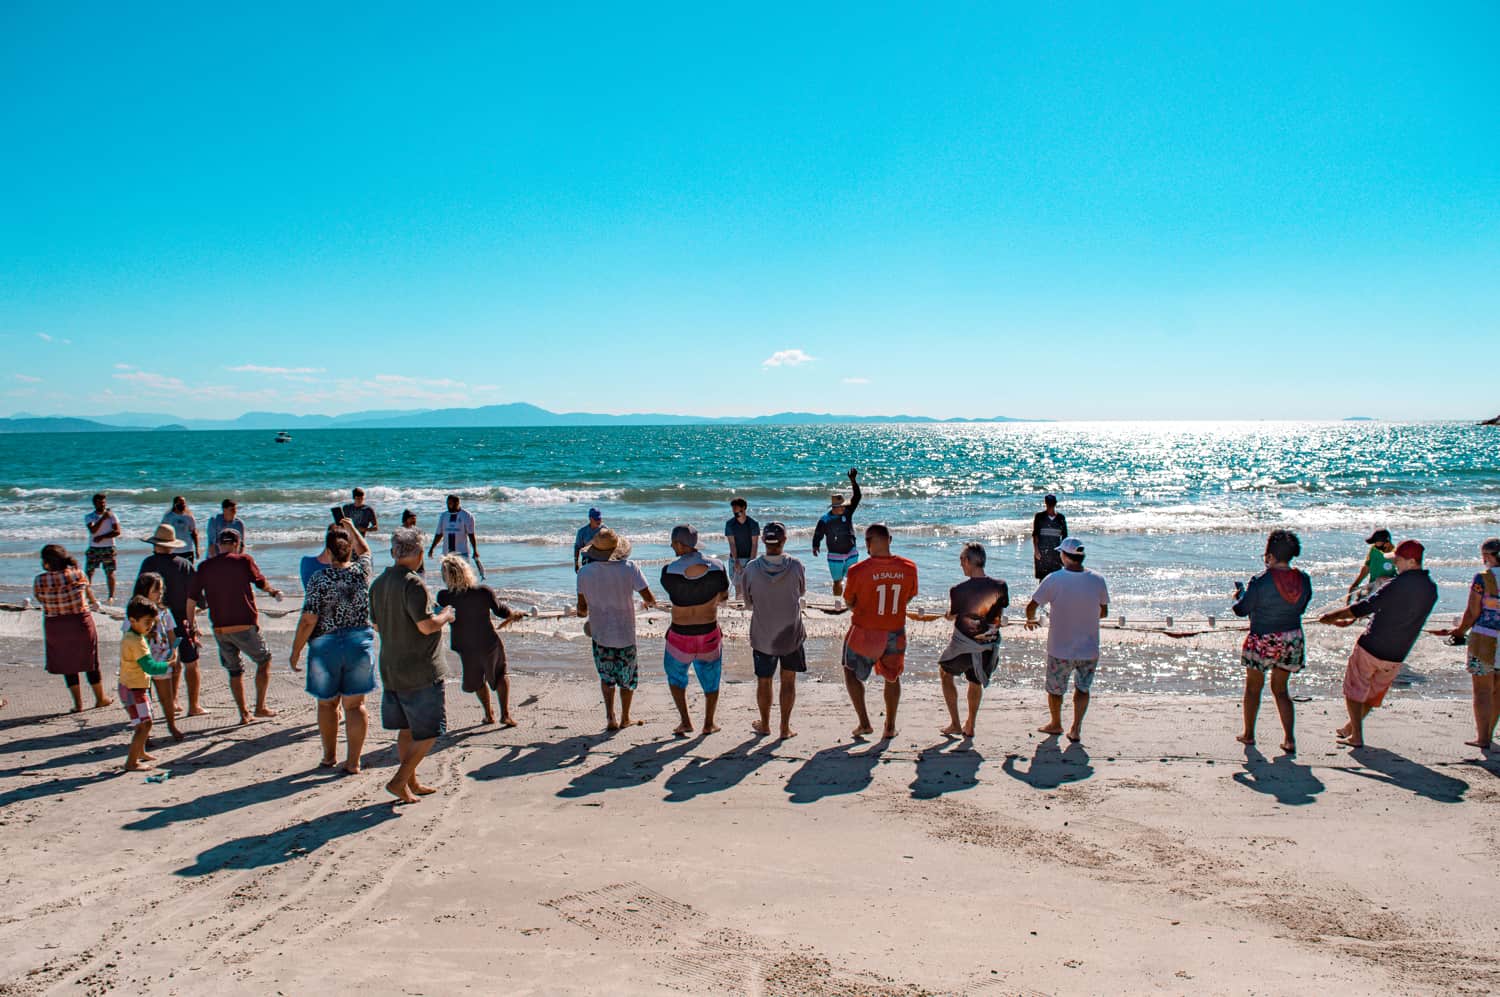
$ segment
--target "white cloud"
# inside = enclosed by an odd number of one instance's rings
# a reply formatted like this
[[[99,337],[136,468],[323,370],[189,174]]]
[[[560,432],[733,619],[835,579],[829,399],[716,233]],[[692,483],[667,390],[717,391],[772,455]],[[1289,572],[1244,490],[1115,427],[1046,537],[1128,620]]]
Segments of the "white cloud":
[[[849,385],[866,385],[870,383],[870,379],[863,377],[846,377],[842,379],[842,383]]]
[[[49,334],[40,332],[36,336],[43,341],[47,342],[51,342],[52,338]]]
[[[41,383],[43,378],[17,373],[13,375],[15,380],[25,383],[34,384]]]
[[[124,371],[130,371],[135,369],[132,365],[121,363],[117,363],[113,365],[115,370]]]
[[[228,371],[239,373],[248,373],[286,377],[303,376],[324,373],[324,368],[267,366],[248,364],[236,366],[226,367]]]
[[[778,350],[764,361],[762,366],[766,368],[788,366],[798,366],[812,362],[816,359],[801,349]]]
[[[148,392],[160,392],[203,401],[234,401],[263,404],[278,400],[280,396],[276,390],[270,388],[248,391],[225,385],[203,384],[188,384],[178,377],[148,371],[132,370],[111,375],[116,379],[133,385]]]

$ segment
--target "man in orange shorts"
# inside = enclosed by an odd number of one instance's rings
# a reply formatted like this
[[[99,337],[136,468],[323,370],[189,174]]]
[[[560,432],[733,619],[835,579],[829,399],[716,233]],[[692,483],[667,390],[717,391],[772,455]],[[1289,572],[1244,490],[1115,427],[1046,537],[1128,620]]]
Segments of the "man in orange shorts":
[[[875,671],[883,677],[886,715],[882,739],[892,739],[897,733],[895,724],[900,695],[900,677],[904,669],[906,607],[918,590],[917,568],[911,560],[890,554],[891,536],[887,526],[877,523],[868,527],[864,534],[869,558],[850,567],[843,596],[852,614],[852,622],[843,647],[844,679],[859,722],[853,733],[856,738],[873,733],[866,707],[865,683]]]
[[[1363,747],[1363,722],[1371,710],[1379,706],[1415,643],[1438,597],[1437,587],[1422,565],[1424,547],[1415,540],[1406,540],[1394,549],[1397,576],[1362,601],[1320,617],[1321,623],[1346,626],[1363,617],[1372,617],[1368,630],[1359,638],[1347,663],[1343,686],[1350,722],[1338,731],[1340,742],[1351,747]]]

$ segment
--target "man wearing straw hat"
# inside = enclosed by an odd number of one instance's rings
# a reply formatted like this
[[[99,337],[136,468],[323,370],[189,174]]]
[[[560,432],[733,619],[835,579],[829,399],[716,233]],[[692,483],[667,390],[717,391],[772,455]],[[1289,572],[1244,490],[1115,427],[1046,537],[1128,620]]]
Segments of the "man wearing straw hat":
[[[593,656],[605,704],[608,730],[613,731],[632,724],[630,709],[638,679],[636,636],[635,597],[638,593],[646,608],[655,608],[656,601],[639,567],[629,560],[630,544],[610,528],[601,526],[591,539],[576,578],[578,616],[589,618],[584,627],[591,638]],[[621,710],[617,721],[615,709],[615,696],[618,688]]]
[[[154,551],[143,560],[138,576],[153,572],[163,578],[163,602],[171,612],[176,624],[176,635],[179,640],[177,659],[181,667],[174,667],[171,676],[173,700],[177,699],[179,684],[185,675],[188,700],[187,716],[205,715],[206,711],[200,706],[199,644],[195,627],[189,620],[187,614],[188,594],[193,584],[194,570],[190,561],[180,553],[189,545],[177,537],[174,527],[162,522],[152,536],[140,538],[151,545]]]

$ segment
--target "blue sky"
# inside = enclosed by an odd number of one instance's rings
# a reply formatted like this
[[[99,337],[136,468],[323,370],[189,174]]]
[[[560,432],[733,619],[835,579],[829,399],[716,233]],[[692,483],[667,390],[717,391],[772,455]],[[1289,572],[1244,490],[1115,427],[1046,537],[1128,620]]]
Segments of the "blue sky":
[[[1462,374],[1500,340],[1500,59],[1500,5],[1359,4],[922,4],[722,9],[578,5],[539,15],[535,5],[255,5],[232,11],[182,5],[10,3],[0,6],[0,190],[0,345],[13,363],[0,386],[0,412],[97,414],[130,409],[222,417],[250,409],[314,412],[526,401],[561,410],[750,414],[783,410],[1066,418],[1473,417],[1500,409],[1491,378]]]

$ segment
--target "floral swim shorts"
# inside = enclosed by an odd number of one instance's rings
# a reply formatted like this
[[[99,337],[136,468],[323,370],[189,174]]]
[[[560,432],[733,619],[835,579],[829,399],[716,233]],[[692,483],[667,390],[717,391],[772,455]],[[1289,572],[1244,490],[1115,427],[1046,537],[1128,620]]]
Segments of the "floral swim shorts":
[[[1247,635],[1242,648],[1242,663],[1245,668],[1265,672],[1276,668],[1295,674],[1305,667],[1305,640],[1303,631],[1298,629],[1288,631]]]
[[[1090,694],[1098,659],[1064,659],[1047,655],[1045,684],[1046,692],[1050,695],[1063,696],[1066,692],[1070,673],[1077,692],[1086,695]]]
[[[607,647],[594,642],[592,646],[595,666],[601,681],[605,684],[633,691],[637,688],[638,680],[637,649],[635,645],[619,648]]]

